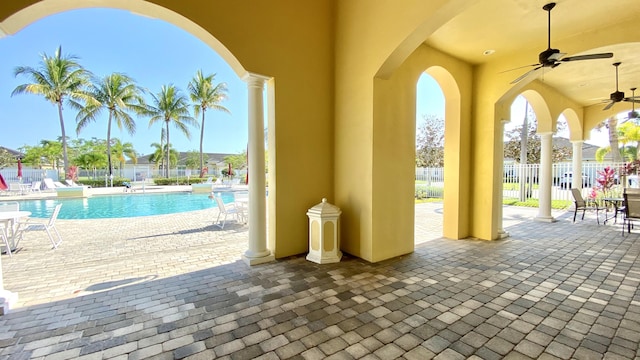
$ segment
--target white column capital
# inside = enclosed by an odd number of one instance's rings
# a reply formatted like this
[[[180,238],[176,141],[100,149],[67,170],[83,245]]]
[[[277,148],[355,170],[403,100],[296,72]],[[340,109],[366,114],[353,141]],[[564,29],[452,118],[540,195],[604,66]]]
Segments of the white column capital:
[[[575,144],[580,145],[582,144],[586,141],[582,140],[570,140],[570,141],[573,145],[577,145]]]
[[[246,82],[249,87],[254,87],[263,88],[265,82],[269,80],[271,78],[266,76],[259,74],[248,72],[242,77],[242,80]]]

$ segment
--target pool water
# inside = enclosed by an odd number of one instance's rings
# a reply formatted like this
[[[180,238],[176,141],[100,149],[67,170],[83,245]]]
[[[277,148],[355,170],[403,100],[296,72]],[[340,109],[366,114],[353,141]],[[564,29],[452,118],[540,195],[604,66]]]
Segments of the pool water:
[[[30,211],[33,218],[49,218],[58,202],[63,204],[58,215],[58,219],[91,219],[114,218],[135,217],[176,213],[207,209],[216,207],[214,200],[208,198],[209,194],[193,194],[189,192],[181,192],[177,193],[155,193],[139,194],[131,193],[120,195],[93,196],[86,198],[27,200],[19,201],[21,210]],[[233,201],[233,192],[222,192],[221,195],[225,203]]]

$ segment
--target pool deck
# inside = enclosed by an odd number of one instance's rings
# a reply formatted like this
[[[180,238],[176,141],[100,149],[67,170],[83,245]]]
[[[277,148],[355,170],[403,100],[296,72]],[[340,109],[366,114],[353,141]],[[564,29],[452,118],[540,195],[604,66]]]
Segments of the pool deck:
[[[449,240],[442,238],[442,203],[416,204],[415,253],[372,264],[345,254],[340,263],[319,265],[305,260],[304,254],[249,268],[240,258],[248,243],[248,226],[231,222],[222,230],[212,225],[217,213],[216,208],[177,214],[121,219],[83,220],[61,220],[56,224],[65,241],[54,251],[44,234],[28,233],[14,257],[1,256],[5,288],[20,295],[14,311],[0,317],[0,360],[13,359],[366,359],[637,359],[640,355],[640,262],[640,230],[622,237],[619,225],[598,226],[592,213],[583,221],[572,223],[570,213],[554,211],[555,223],[533,222],[537,209],[504,207],[504,227],[512,236],[501,241]]]

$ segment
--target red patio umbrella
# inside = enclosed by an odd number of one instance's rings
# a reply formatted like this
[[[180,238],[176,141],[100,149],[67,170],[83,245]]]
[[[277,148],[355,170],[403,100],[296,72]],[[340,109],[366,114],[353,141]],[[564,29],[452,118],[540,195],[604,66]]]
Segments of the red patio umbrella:
[[[20,179],[22,179],[22,165],[21,160],[22,159],[18,158],[17,166],[18,168],[17,173],[17,177]]]

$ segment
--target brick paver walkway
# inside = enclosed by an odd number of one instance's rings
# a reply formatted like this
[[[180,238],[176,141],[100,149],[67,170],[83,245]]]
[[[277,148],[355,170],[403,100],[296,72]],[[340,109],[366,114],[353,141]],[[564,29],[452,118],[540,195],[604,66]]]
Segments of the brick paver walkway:
[[[416,252],[375,264],[347,256],[338,264],[316,265],[299,256],[249,268],[239,259],[247,243],[247,227],[233,224],[221,231],[211,225],[216,210],[205,210],[188,214],[101,221],[71,220],[58,222],[64,241],[59,250],[51,251],[45,238],[30,238],[13,258],[1,256],[6,288],[20,294],[20,308],[0,318],[0,359],[179,359],[395,359],[503,359],[635,359],[640,357],[640,295],[639,230],[622,237],[619,226],[597,226],[593,217],[574,224],[565,213],[557,213],[558,223],[533,222],[537,210],[505,208],[505,228],[512,236],[501,241],[448,240],[438,237],[441,204],[420,204],[416,211]]]

